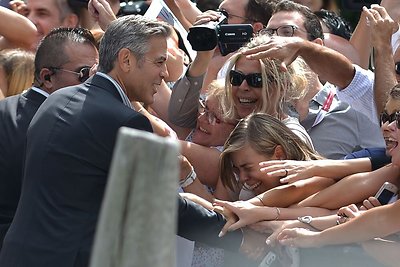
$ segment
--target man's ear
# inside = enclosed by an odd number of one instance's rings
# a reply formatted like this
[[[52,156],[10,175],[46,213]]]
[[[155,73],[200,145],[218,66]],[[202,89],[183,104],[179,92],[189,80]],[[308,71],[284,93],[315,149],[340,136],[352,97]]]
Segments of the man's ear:
[[[274,153],[274,158],[281,160],[283,160],[287,159],[286,153],[284,151],[282,146],[281,145],[277,145],[275,148]]]
[[[79,26],[79,18],[76,14],[72,13],[69,13],[64,19],[62,24],[64,25],[62,26],[74,28]]]
[[[260,30],[264,28],[264,25],[260,22],[256,22],[252,24],[253,28],[253,32],[256,33],[258,33]]]
[[[317,38],[311,41],[320,45],[324,46],[324,44],[323,39],[319,38]]]
[[[52,92],[53,86],[53,82],[51,81],[51,77],[54,73],[53,71],[47,68],[42,68],[39,74],[39,83],[41,88],[48,92]]]
[[[118,65],[123,72],[128,72],[133,68],[135,67],[137,62],[136,57],[132,54],[130,50],[126,48],[122,48],[118,53]]]

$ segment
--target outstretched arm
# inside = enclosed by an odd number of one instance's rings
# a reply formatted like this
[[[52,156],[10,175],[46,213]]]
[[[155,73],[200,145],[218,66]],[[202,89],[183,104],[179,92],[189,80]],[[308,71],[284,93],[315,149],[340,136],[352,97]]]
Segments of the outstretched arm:
[[[397,232],[400,231],[400,200],[392,204],[375,208],[367,211],[361,215],[353,219],[346,223],[325,230],[321,232],[312,232],[301,228],[283,230],[278,236],[278,239],[282,245],[286,245],[300,247],[318,247],[328,245],[336,245],[363,242],[378,237],[384,237]]]
[[[36,50],[37,30],[35,25],[27,18],[15,12],[4,7],[0,7],[0,16],[2,20],[0,24],[0,36],[3,36],[0,40],[0,50],[7,48],[13,48],[18,47],[23,48],[29,50]]]
[[[282,60],[282,69],[285,70],[287,65],[291,64],[298,56],[301,56],[312,70],[319,75],[321,79],[329,82],[341,88],[346,88],[351,82],[355,74],[355,70],[351,62],[343,55],[329,48],[323,46],[315,42],[311,42],[298,37],[280,37],[276,36],[262,45],[244,52],[250,59],[271,58]]]

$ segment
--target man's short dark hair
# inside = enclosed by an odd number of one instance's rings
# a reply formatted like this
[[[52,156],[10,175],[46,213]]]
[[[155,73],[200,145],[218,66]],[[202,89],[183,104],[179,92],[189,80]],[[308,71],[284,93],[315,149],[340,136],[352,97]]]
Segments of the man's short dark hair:
[[[275,5],[274,14],[278,12],[297,12],[301,14],[304,18],[304,27],[308,34],[308,41],[312,41],[318,38],[324,39],[322,27],[318,18],[309,8],[303,5],[293,2],[289,0],[283,0]]]
[[[268,25],[267,24],[271,17],[275,6],[278,1],[279,0],[248,0],[248,4],[247,4],[245,16],[250,19],[254,22],[260,22],[264,25]]]
[[[56,67],[61,66],[66,63],[69,59],[65,51],[65,45],[69,43],[77,43],[93,45],[95,48],[95,40],[93,36],[89,30],[82,28],[56,28],[43,38],[38,47],[35,58],[35,71],[34,73],[35,81],[40,81],[40,72],[43,68]]]
[[[326,26],[330,31],[330,33],[340,36],[348,40],[350,40],[351,34],[352,34],[352,30],[350,24],[340,16],[334,12],[329,10],[321,9],[321,10],[314,12],[321,21],[321,22],[325,24]]]

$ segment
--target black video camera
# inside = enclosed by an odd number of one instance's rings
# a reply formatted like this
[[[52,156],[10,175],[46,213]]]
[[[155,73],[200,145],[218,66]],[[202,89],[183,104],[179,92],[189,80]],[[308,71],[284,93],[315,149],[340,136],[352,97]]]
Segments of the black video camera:
[[[218,21],[212,21],[206,24],[201,25],[197,25],[190,28],[188,34],[188,39],[194,51],[208,51],[214,49],[218,44],[221,54],[224,56],[228,54],[237,50],[246,43],[249,42],[253,35],[253,28],[251,24],[226,24],[227,18],[223,14]]]

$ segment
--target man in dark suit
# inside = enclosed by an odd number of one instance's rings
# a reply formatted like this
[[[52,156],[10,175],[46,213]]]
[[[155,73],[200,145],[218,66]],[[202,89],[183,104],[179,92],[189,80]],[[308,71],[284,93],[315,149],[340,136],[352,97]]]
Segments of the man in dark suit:
[[[82,29],[64,28],[54,30],[45,37],[38,48],[35,60],[35,78],[33,87],[22,94],[10,97],[0,101],[0,215],[0,248],[6,233],[11,223],[15,213],[20,195],[21,187],[23,164],[23,160],[25,153],[26,133],[30,122],[39,107],[49,94],[62,87],[79,84],[84,77],[78,72],[85,72],[88,76],[90,67],[94,64],[98,62],[98,55],[94,39],[90,31]]]
[[[152,132],[151,124],[146,117],[132,109],[129,101],[139,101],[145,104],[151,104],[158,87],[166,75],[167,41],[172,29],[165,23],[155,21],[139,16],[126,16],[111,22],[100,43],[98,72],[83,84],[61,89],[51,95],[41,106],[32,120],[27,135],[27,144],[25,168],[21,195],[16,214],[4,241],[0,257],[0,266],[44,266],[58,267],[87,266],[89,258],[99,211],[105,188],[117,131],[121,126],[125,126]]]

